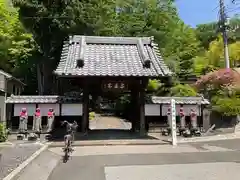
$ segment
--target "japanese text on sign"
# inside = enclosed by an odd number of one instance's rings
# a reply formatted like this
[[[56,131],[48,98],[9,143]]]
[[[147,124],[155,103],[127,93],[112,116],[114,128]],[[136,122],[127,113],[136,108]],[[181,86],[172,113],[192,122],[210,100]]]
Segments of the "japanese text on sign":
[[[127,89],[127,87],[125,83],[123,82],[103,82],[103,88],[106,89],[112,90],[110,89],[114,90],[114,89],[118,90],[122,90]]]

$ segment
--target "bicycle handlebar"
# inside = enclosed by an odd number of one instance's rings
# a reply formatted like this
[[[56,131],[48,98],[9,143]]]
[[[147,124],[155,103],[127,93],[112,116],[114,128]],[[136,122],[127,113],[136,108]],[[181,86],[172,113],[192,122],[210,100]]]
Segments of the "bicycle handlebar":
[[[69,123],[69,122],[65,120],[60,124],[65,125],[63,124],[73,125],[73,124],[77,125],[77,122],[75,120],[73,123]]]

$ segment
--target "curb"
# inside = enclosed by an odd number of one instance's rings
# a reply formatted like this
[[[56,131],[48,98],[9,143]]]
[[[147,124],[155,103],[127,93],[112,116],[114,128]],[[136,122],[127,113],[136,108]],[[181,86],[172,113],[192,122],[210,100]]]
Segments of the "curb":
[[[224,135],[220,135],[205,137],[207,136],[203,137],[199,137],[186,139],[182,139],[177,142],[179,143],[187,143],[202,142],[217,141],[223,140],[227,140],[240,139],[240,138],[239,134],[228,134]]]
[[[162,141],[158,142],[96,142],[98,143],[94,142],[87,142],[89,143],[84,142],[75,144],[73,144],[74,147],[85,146],[113,146],[128,145],[126,146],[135,145],[166,145],[172,143],[169,141]],[[50,147],[64,147],[64,146],[63,142],[62,144],[55,144],[53,143],[48,146]]]
[[[0,143],[0,147],[5,147],[14,146],[14,143],[12,143],[8,141],[4,142],[2,142]]]
[[[51,143],[47,144],[46,144],[38,150],[27,159],[22,163],[15,169],[12,172],[2,179],[3,180],[11,180],[18,174],[29,164],[36,158],[44,151],[47,149],[50,144]]]

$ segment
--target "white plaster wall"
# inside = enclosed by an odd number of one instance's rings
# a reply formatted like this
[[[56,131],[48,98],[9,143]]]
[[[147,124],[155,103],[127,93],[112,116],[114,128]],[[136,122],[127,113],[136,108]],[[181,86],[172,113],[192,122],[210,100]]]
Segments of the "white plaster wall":
[[[65,116],[81,116],[83,114],[82,109],[83,105],[82,107],[82,104],[62,104],[62,114],[60,115]]]
[[[145,116],[160,116],[160,105],[156,104],[145,104]]]
[[[14,116],[19,116],[20,112],[22,108],[26,108],[28,113],[28,116],[33,116],[35,112],[36,108],[36,104],[14,104]]]

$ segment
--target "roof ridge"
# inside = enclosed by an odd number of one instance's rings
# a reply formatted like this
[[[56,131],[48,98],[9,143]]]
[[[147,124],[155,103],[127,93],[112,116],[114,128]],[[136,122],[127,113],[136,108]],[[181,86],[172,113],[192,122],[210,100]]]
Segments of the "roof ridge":
[[[117,37],[111,36],[92,36],[76,35],[72,35],[74,36],[69,36],[70,42],[71,43],[75,42],[79,42],[79,40],[83,37],[85,37],[87,45],[88,44],[120,44],[118,45],[125,44],[132,44],[137,45],[138,40],[141,39],[144,45],[145,44],[151,44],[152,39],[151,35],[150,37],[133,37],[115,36]]]

